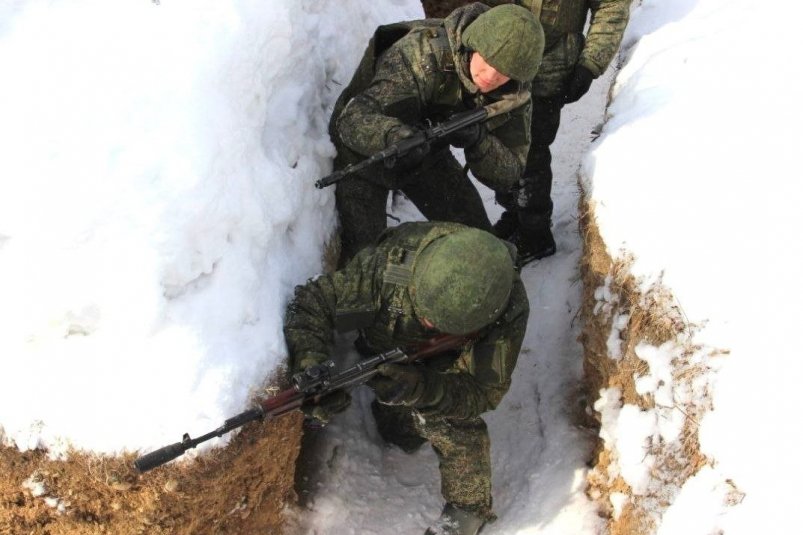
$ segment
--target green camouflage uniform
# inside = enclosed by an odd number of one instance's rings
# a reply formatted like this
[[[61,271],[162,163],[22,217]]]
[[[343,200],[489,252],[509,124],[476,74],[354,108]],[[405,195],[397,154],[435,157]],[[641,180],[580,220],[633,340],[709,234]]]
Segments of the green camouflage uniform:
[[[442,480],[442,493],[448,502],[487,518],[491,517],[491,478],[489,440],[486,425],[479,415],[496,407],[508,389],[525,332],[529,311],[528,299],[520,279],[516,273],[507,307],[498,320],[480,330],[477,340],[462,351],[429,359],[418,364],[440,373],[444,383],[443,399],[434,406],[423,410],[401,407],[374,406],[380,431],[395,427],[388,420],[400,422],[391,441],[403,441],[413,438],[430,440],[439,458]],[[287,309],[284,330],[293,369],[302,369],[328,359],[333,345],[333,331],[359,331],[369,354],[417,344],[432,337],[438,332],[423,326],[415,315],[410,294],[411,266],[421,250],[434,240],[465,228],[455,223],[420,222],[403,224],[385,231],[375,245],[364,249],[342,269],[330,275],[325,275],[296,288],[295,296]]]
[[[493,0],[482,0],[490,6],[512,3],[519,4],[529,9],[540,18],[545,33],[546,43],[542,64],[532,84],[532,117],[531,143],[523,178],[518,188],[506,194],[497,196],[497,200],[510,211],[519,211],[519,221],[522,226],[533,228],[549,227],[552,211],[551,190],[552,178],[550,145],[554,142],[559,127],[561,110],[564,104],[563,91],[577,64],[584,66],[597,78],[605,71],[617,52],[629,17],[631,0]],[[590,13],[590,21],[587,33],[583,34],[585,23]]]
[[[338,153],[334,168],[340,169],[386,147],[387,133],[402,125],[422,125],[425,121],[440,122],[453,114],[497,101],[505,93],[526,93],[529,85],[512,81],[494,92],[483,95],[472,81],[468,69],[469,53],[461,46],[462,31],[489,7],[476,3],[458,9],[444,19],[429,19],[382,26],[375,33],[352,80],[335,105],[329,131]],[[448,144],[433,149],[419,167],[411,171],[389,170],[379,165],[337,184],[336,199],[342,230],[341,265],[377,238],[386,225],[386,203],[389,190],[401,190],[428,219],[459,222],[487,231],[491,227],[479,194],[449,150]],[[529,100],[525,106],[493,118],[487,124],[490,133],[480,143],[466,150],[467,166],[482,183],[497,191],[507,191],[517,183],[523,172],[529,145],[530,114]]]

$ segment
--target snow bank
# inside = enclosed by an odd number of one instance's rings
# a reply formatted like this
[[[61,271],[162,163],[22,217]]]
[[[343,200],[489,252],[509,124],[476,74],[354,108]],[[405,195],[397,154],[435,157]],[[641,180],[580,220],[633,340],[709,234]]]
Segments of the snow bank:
[[[803,186],[793,178],[803,140],[798,127],[803,116],[799,102],[799,86],[793,77],[796,25],[803,11],[799,4],[776,0],[758,3],[739,0],[690,0],[667,2],[644,0],[635,8],[624,46],[627,62],[617,78],[607,124],[595,150],[585,159],[582,171],[603,240],[617,261],[633,255],[632,271],[644,293],[658,281],[670,288],[687,321],[697,327],[693,344],[729,351],[729,355],[714,358],[711,364],[720,368],[713,393],[713,410],[703,419],[699,431],[702,450],[711,463],[683,486],[667,513],[660,533],[709,534],[722,529],[728,534],[795,531],[798,481],[803,477],[792,432],[802,367],[794,334],[801,324],[799,268],[803,247],[796,231],[803,219],[797,206]],[[661,397],[660,382],[644,379],[641,392]],[[654,348],[649,367],[660,370],[660,350]]]
[[[321,270],[321,252],[335,225],[332,191],[315,191],[313,180],[329,171],[334,151],[325,130],[331,106],[355,67],[369,34],[379,22],[415,17],[421,6],[410,0],[375,6],[356,0],[335,2],[218,0],[149,2],[145,0],[116,2],[31,0],[0,5],[0,63],[4,69],[0,93],[0,292],[0,437],[23,450],[44,446],[56,458],[72,447],[106,453],[159,446],[176,440],[184,430],[193,434],[217,427],[226,416],[243,409],[254,390],[276,369],[286,355],[280,328],[284,305],[293,286]]]

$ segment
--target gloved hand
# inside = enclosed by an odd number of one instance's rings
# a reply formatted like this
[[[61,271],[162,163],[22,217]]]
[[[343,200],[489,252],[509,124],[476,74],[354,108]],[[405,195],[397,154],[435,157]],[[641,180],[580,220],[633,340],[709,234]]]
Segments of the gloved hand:
[[[310,355],[306,355],[301,357],[296,357],[295,361],[292,367],[293,374],[300,373],[308,369],[318,365],[325,361],[327,359],[325,357],[323,358]]]
[[[575,68],[565,87],[564,94],[564,104],[572,103],[578,100],[589,90],[590,86],[594,79],[593,73],[587,68],[579,64]]]
[[[423,398],[426,390],[426,384],[423,371],[418,366],[391,364],[382,364],[377,368],[378,374],[368,381],[368,385],[374,389],[378,402],[388,405],[398,405],[413,406]]]
[[[404,170],[408,171],[420,166],[424,159],[430,151],[431,148],[428,142],[426,142],[411,150],[401,157],[385,159],[384,163],[385,167],[390,169],[397,166]],[[420,129],[406,125],[401,125],[391,129],[386,135],[386,147],[403,140],[413,137],[422,133]]]
[[[338,390],[323,397],[315,404],[303,405],[301,409],[307,418],[314,420],[323,425],[329,422],[333,415],[344,411],[350,405],[351,397],[349,393],[343,390]]]
[[[469,148],[481,142],[485,137],[487,133],[487,129],[483,123],[476,123],[456,131],[448,135],[447,140],[450,145],[460,148]]]

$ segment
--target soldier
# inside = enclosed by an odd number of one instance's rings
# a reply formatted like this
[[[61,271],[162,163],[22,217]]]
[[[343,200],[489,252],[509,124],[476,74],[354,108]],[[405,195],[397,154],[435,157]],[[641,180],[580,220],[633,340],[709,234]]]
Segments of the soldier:
[[[544,30],[546,42],[542,64],[532,83],[532,100],[531,143],[523,176],[517,188],[505,194],[497,195],[497,201],[507,209],[494,227],[496,236],[514,241],[519,253],[519,265],[554,254],[556,247],[551,230],[552,201],[551,197],[552,175],[550,146],[555,139],[559,126],[561,109],[564,105],[579,100],[588,90],[593,80],[601,75],[607,68],[617,51],[629,18],[629,7],[632,0],[514,0],[482,0],[489,5],[517,3],[533,12],[539,18]],[[591,17],[587,32],[582,34],[589,12]]]
[[[447,503],[439,520],[427,533],[474,534],[492,517],[490,443],[486,425],[479,415],[496,407],[508,389],[525,332],[529,311],[528,299],[513,262],[515,252],[488,232],[453,223],[416,221],[386,230],[375,244],[362,250],[342,269],[296,288],[295,296],[287,309],[284,330],[292,366],[296,373],[327,360],[333,345],[333,331],[360,331],[360,354],[371,355],[398,347],[409,347],[441,333],[474,335],[462,350],[407,365],[386,364],[379,367],[380,374],[369,382],[377,397],[372,406],[381,437],[410,453],[429,440],[440,460],[442,493]],[[341,390],[326,397],[307,415],[322,421],[347,407],[351,398]]]
[[[378,27],[353,78],[336,103],[329,126],[330,135],[338,151],[335,168],[340,169],[382,149],[388,145],[414,135],[427,122],[439,122],[454,114],[515,96],[526,103],[512,111],[454,133],[448,141],[452,146],[464,148],[468,167],[481,182],[494,190],[509,191],[522,175],[529,145],[530,117],[528,83],[537,73],[543,51],[543,32],[536,18],[527,10],[518,6],[502,6],[491,9],[478,2],[457,9],[445,18],[406,22]],[[340,182],[336,189],[336,204],[340,218],[342,245],[340,266],[377,238],[386,225],[386,204],[389,190],[402,190],[428,219],[458,222],[490,231],[491,226],[478,193],[446,145],[423,147],[406,155],[390,169],[373,169]]]

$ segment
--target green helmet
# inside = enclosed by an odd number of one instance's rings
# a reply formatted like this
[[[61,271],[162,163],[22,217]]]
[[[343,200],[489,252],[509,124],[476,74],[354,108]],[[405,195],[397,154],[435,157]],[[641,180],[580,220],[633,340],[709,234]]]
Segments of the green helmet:
[[[507,305],[514,278],[514,265],[507,246],[489,233],[481,230],[468,228],[441,237],[428,244],[414,261],[410,291],[416,316],[431,322],[440,331],[451,334],[469,334],[495,321],[502,313]]]
[[[512,4],[507,4],[492,8],[480,15],[463,31],[462,41],[465,46],[479,53],[486,62],[498,71],[512,79],[523,82],[532,80],[538,72],[543,54],[545,39],[543,29],[539,21],[528,9]]]

